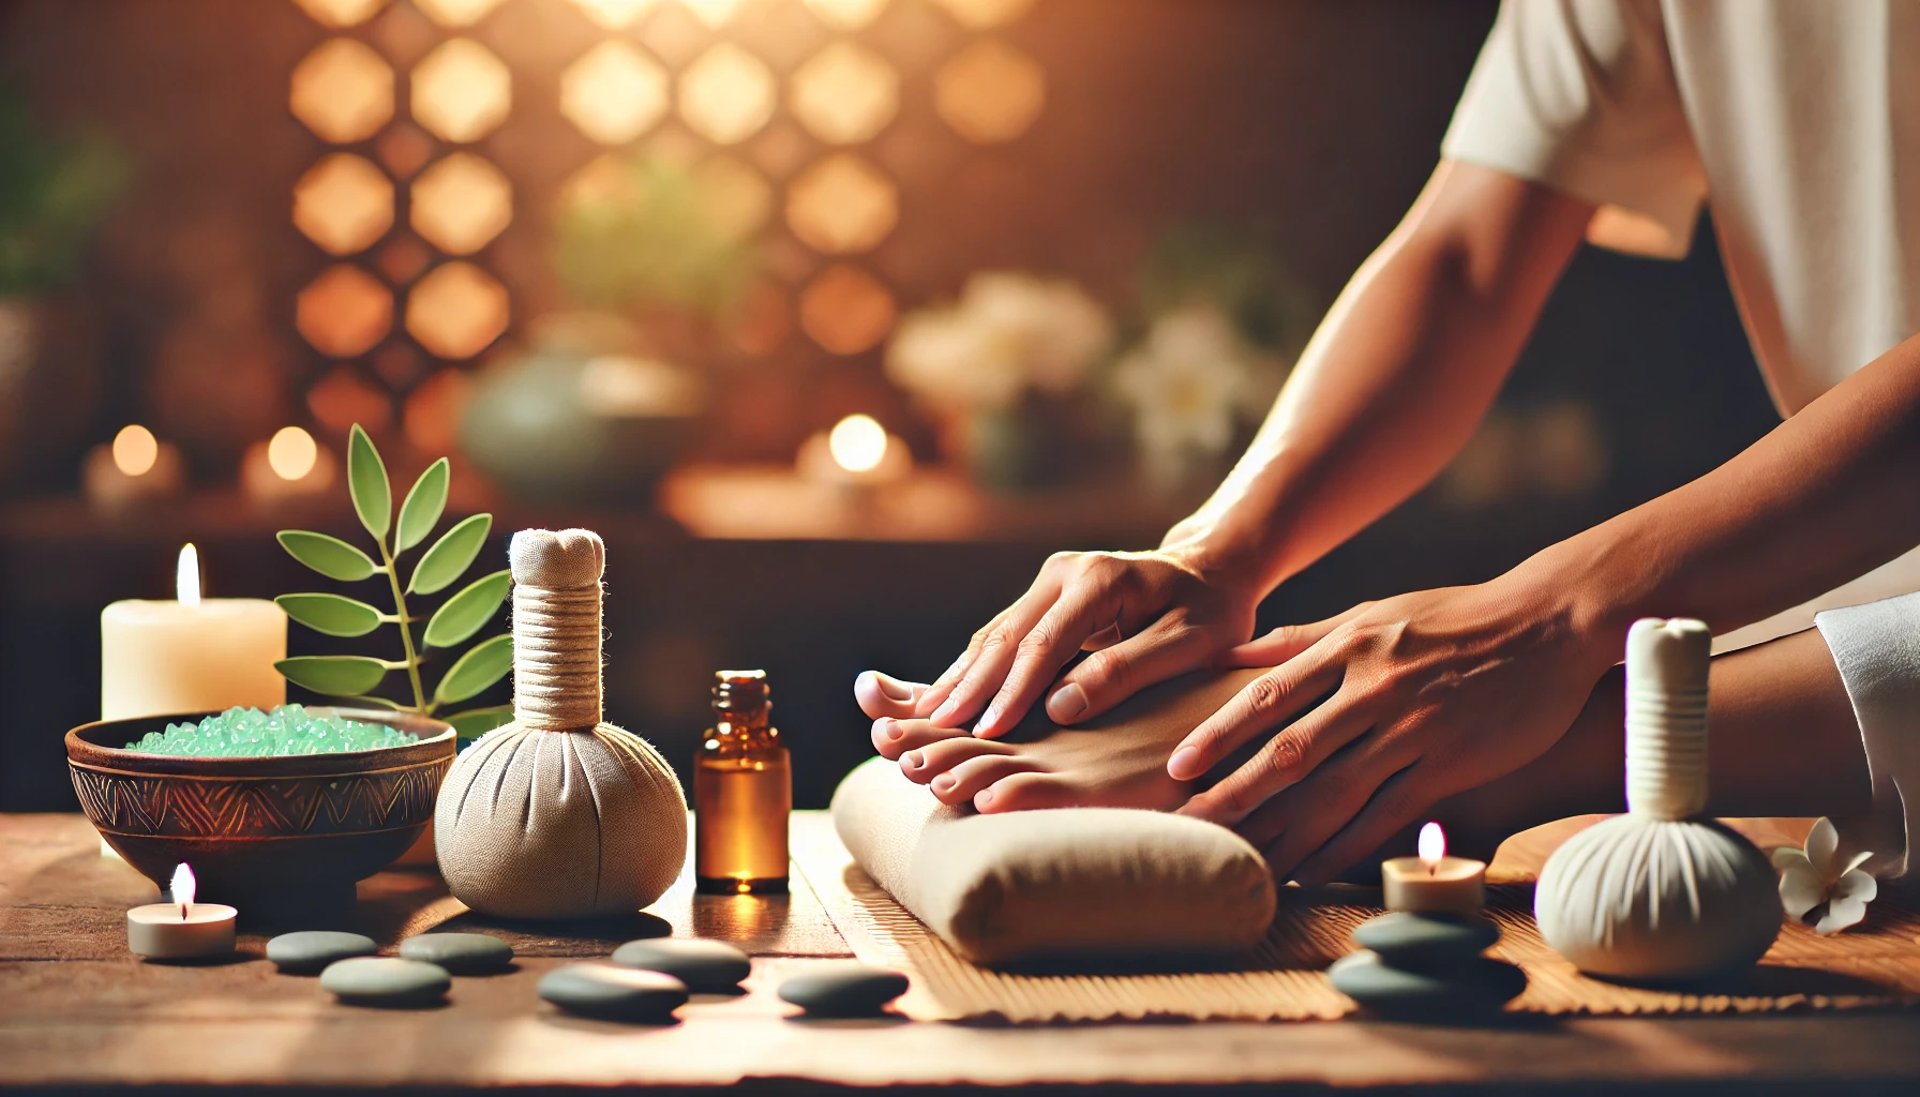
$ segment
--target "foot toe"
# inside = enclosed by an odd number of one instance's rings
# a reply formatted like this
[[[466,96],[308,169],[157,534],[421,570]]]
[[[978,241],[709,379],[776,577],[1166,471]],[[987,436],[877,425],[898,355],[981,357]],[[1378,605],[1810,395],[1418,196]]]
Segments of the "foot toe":
[[[987,786],[973,796],[975,808],[982,813],[990,813],[1070,807],[1082,800],[1074,784],[1055,774],[1028,771],[1012,774]]]
[[[960,763],[973,758],[991,755],[1007,755],[1013,752],[1004,744],[974,738],[962,732],[953,737],[941,740],[907,751],[900,756],[900,763],[903,773],[916,783],[927,784]]]
[[[1016,773],[1031,772],[1037,768],[1036,763],[1018,756],[1002,755],[981,755],[958,763],[946,772],[935,776],[929,784],[937,799],[950,805],[966,804],[983,788]]]
[[[854,685],[854,695],[861,709],[870,719],[889,718],[906,719],[914,716],[917,702],[928,687],[924,684],[908,682],[871,670],[857,676]]]
[[[924,720],[897,719],[892,717],[882,717],[874,722],[871,732],[871,739],[877,752],[884,757],[897,760],[906,752],[927,746],[935,742],[965,735],[964,730],[939,728]]]

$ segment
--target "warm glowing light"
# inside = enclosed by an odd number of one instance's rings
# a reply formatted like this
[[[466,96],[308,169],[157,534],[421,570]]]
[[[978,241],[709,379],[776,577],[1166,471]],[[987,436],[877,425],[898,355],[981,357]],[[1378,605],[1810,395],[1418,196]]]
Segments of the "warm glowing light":
[[[789,186],[786,212],[790,228],[801,241],[822,253],[841,254],[869,250],[893,230],[898,218],[898,198],[894,183],[861,158],[845,153],[830,156],[811,166]]]
[[[1420,830],[1417,841],[1419,858],[1427,868],[1429,874],[1433,873],[1445,856],[1445,836],[1438,822],[1429,821]]]
[[[503,0],[414,0],[414,5],[430,18],[443,26],[456,27],[470,26],[482,19],[500,4]]]
[[[856,414],[844,418],[833,427],[829,435],[829,448],[835,463],[848,472],[863,473],[871,471],[879,466],[885,457],[889,442],[886,431],[873,417],[863,414]]]
[[[394,188],[386,176],[373,163],[352,154],[336,153],[326,157],[300,178],[293,188],[293,223],[310,239],[333,255],[344,255],[363,250],[383,236],[393,222]]]
[[[1046,95],[1045,75],[1038,63],[1009,45],[987,38],[967,47],[941,68],[935,77],[935,103],[938,113],[955,131],[974,143],[989,144],[1010,141],[1027,131],[1042,110]]]
[[[318,460],[318,445],[307,431],[297,426],[286,426],[275,432],[269,443],[267,453],[269,466],[277,476],[286,481],[298,481],[311,474]]]
[[[197,607],[201,601],[200,565],[196,547],[191,543],[185,543],[180,551],[177,562],[176,577],[176,598],[181,604]],[[189,872],[188,879],[190,891],[192,878]]]
[[[669,75],[665,69],[639,48],[625,41],[609,40],[595,47],[569,66],[561,75],[560,111],[590,138],[609,146],[626,143],[654,126],[669,110]]]
[[[885,5],[886,0],[805,0],[807,6],[821,19],[842,29],[851,30],[859,29],[874,19]]]
[[[363,22],[383,6],[387,0],[296,0],[297,4],[316,21],[331,27],[345,27]]]
[[[726,154],[719,154],[700,164],[694,171],[699,193],[699,203],[709,225],[729,239],[744,239],[758,230],[769,217],[773,199],[771,186],[751,167]]]
[[[341,264],[329,268],[300,291],[296,298],[295,320],[297,329],[318,350],[333,357],[351,357],[367,351],[386,334],[392,323],[393,303],[391,291],[375,278],[353,265]]]
[[[411,183],[411,224],[422,237],[450,254],[469,254],[484,246],[506,228],[512,217],[512,189],[507,177],[491,163],[470,153],[455,152],[431,166]]]
[[[849,355],[866,351],[881,342],[893,326],[896,316],[895,304],[889,290],[871,275],[852,265],[837,263],[827,267],[803,291],[800,302],[801,327],[822,347],[832,353]]]
[[[454,260],[435,268],[410,289],[404,321],[410,334],[425,350],[444,359],[463,359],[480,353],[506,330],[509,316],[508,291],[491,275],[473,264]]]
[[[465,38],[454,38],[442,44],[419,63],[410,74],[413,118],[428,130],[451,142],[462,143],[474,141],[495,129],[508,114],[511,104],[511,76],[504,63],[478,42]]]
[[[158,458],[159,450],[156,438],[148,428],[137,424],[131,424],[122,428],[114,437],[111,448],[114,463],[120,472],[130,477],[142,476],[151,471]]]
[[[710,28],[718,28],[724,25],[734,14],[741,5],[742,0],[681,0],[682,5],[691,11]]]
[[[1033,0],[938,0],[941,6],[946,8],[958,22],[973,28],[984,28],[1009,22],[1017,18],[1033,5]]]
[[[792,76],[789,105],[794,115],[816,136],[829,143],[848,144],[870,140],[894,118],[898,107],[898,77],[886,61],[871,51],[848,41],[827,46],[801,66]]]
[[[197,884],[193,873],[186,863],[180,863],[176,868],[171,879],[170,892],[172,900],[180,906],[182,921],[187,920],[197,889]]]
[[[587,14],[593,21],[606,28],[616,30],[627,26],[657,4],[658,0],[574,0],[575,4]]]
[[[775,77],[762,61],[739,46],[724,41],[703,53],[679,78],[679,109],[684,121],[699,134],[719,144],[734,144],[759,131],[770,120],[776,105]]]
[[[394,75],[388,65],[370,46],[351,38],[341,37],[322,42],[295,67],[290,80],[289,106],[292,113],[324,141],[346,143],[370,137],[392,118],[394,107]]]

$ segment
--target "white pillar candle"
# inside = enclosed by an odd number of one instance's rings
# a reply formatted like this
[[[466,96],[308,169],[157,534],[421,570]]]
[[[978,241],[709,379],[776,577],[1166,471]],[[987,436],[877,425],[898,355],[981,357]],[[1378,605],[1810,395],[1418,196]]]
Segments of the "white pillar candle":
[[[105,719],[218,711],[237,706],[269,709],[285,702],[285,682],[273,664],[286,656],[286,614],[275,602],[258,599],[200,599],[197,554],[190,543],[182,549],[178,573],[178,600],[125,600],[112,603],[102,611],[101,716]]]
[[[1446,856],[1444,835],[1437,823],[1428,822],[1419,835],[1419,856],[1388,859],[1381,865],[1385,904],[1390,910],[1420,912],[1477,913],[1483,906],[1486,863],[1480,861]]]
[[[127,919],[129,949],[135,954],[146,958],[169,960],[210,958],[232,954],[235,946],[236,908],[227,905],[194,902],[195,882],[190,869],[183,863],[176,868],[172,881],[170,902],[145,905],[129,909]]]

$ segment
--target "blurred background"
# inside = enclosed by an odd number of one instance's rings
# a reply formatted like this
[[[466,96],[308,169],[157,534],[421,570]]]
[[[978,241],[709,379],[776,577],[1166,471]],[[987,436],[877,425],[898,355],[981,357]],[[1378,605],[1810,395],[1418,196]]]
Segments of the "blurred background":
[[[61,0],[0,0],[0,757],[0,810],[71,807],[60,733],[99,714],[99,610],[112,599],[170,597],[179,544],[197,542],[213,596],[328,589],[274,545],[281,527],[355,531],[340,468],[352,423],[371,432],[401,488],[438,455],[453,458],[453,514],[494,513],[488,571],[517,527],[587,525],[608,540],[608,718],[652,739],[684,769],[702,730],[713,669],[764,666],[795,757],[797,803],[821,807],[838,776],[869,750],[848,686],[862,667],[931,676],[1061,548],[1148,548],[1209,489],[1244,443],[1325,306],[1416,195],[1495,8],[1486,0]],[[1562,284],[1494,415],[1440,482],[1269,599],[1267,623],[1323,617],[1365,597],[1490,577],[1545,544],[1704,472],[1774,423],[1704,227],[1689,259],[1674,264],[1583,252]],[[294,653],[347,650],[295,626]]]

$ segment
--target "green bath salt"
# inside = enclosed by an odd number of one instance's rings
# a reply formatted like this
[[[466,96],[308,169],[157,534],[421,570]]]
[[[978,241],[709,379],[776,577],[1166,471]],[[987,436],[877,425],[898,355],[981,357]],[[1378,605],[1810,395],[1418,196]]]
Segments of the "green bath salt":
[[[407,745],[417,741],[415,736],[386,725],[348,719],[331,713],[310,712],[298,704],[276,706],[272,711],[236,707],[197,722],[169,723],[163,731],[151,732],[127,746],[130,750],[155,754],[202,757],[263,757],[337,753]]]

